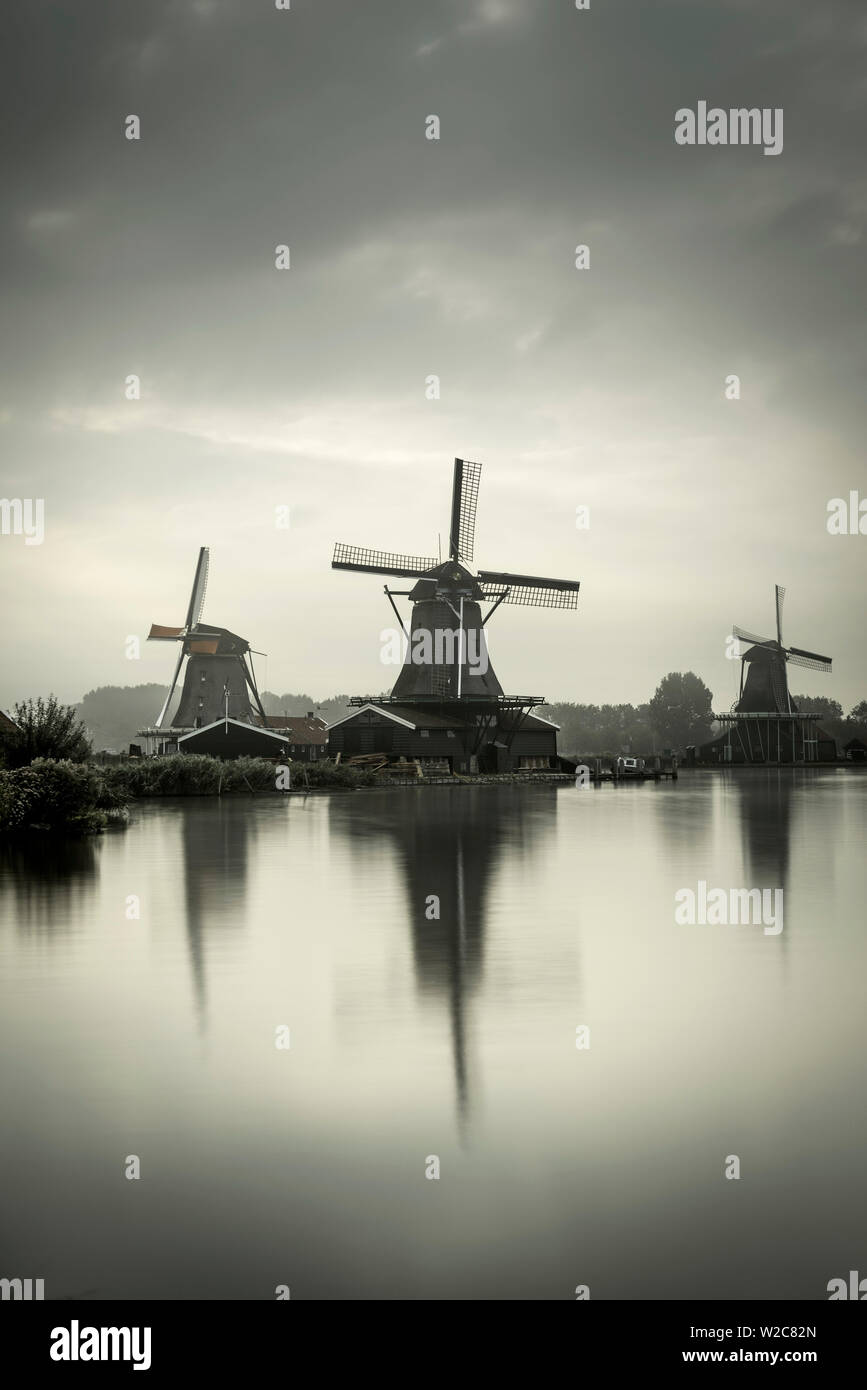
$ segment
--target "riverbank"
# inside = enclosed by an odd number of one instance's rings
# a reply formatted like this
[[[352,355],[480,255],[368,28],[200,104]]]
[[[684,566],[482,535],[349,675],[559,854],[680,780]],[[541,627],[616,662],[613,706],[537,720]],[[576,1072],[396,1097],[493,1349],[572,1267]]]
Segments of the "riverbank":
[[[265,759],[243,758],[230,762],[199,755],[178,755],[166,758],[133,760],[112,765],[41,759],[16,770],[0,770],[0,835],[13,835],[37,831],[81,835],[98,833],[113,824],[123,824],[128,819],[128,803],[147,798],[269,794],[279,795],[297,791],[350,790],[377,784],[372,774],[326,764],[292,764],[287,773]]]
[[[542,770],[496,774],[412,776],[393,772],[387,776],[325,762],[278,767],[267,759],[242,758],[228,762],[202,755],[177,755],[165,758],[128,760],[120,764],[86,764],[40,759],[23,768],[0,772],[0,835],[7,836],[37,832],[52,832],[71,835],[97,834],[113,825],[123,826],[129,819],[128,805],[136,801],[165,798],[302,795],[388,788],[465,787],[539,784],[574,785],[575,774]],[[755,772],[761,768],[730,766],[682,766],[680,773]],[[832,767],[854,768],[856,764],[807,764],[807,770],[828,770]],[[672,774],[649,769],[646,776],[653,779]],[[590,775],[590,783],[607,780],[605,775]]]

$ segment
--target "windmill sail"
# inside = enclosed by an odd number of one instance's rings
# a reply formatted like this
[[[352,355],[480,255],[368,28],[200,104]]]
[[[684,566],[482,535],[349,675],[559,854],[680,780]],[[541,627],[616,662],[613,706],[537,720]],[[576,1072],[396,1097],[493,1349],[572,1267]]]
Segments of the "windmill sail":
[[[188,631],[200,622],[207,586],[209,567],[209,547],[201,547],[199,555],[186,620],[186,627]]]
[[[158,729],[162,728],[163,722],[174,694],[182,664],[185,656],[184,649],[182,645],[178,655],[178,659],[166,699],[154,726]]]
[[[336,543],[332,560],[332,568],[412,578],[420,577],[436,567],[439,563],[436,558],[415,556],[386,552],[362,547]]]
[[[739,639],[744,641],[761,645],[766,645],[773,642],[773,638],[762,637],[736,626],[732,626],[732,634]]]
[[[503,572],[480,571],[479,576],[485,592],[486,599],[499,599],[503,602],[517,605],[567,609],[577,609],[580,581],[511,574]]]
[[[481,468],[480,464],[455,458],[450,535],[450,557],[468,564],[473,561],[476,512]]]
[[[789,692],[784,664],[778,661],[771,661],[769,668],[770,679],[775,711],[781,713],[788,712],[791,708],[791,700]]]
[[[788,660],[790,664],[826,673],[832,671],[832,658],[794,648],[788,648]]]

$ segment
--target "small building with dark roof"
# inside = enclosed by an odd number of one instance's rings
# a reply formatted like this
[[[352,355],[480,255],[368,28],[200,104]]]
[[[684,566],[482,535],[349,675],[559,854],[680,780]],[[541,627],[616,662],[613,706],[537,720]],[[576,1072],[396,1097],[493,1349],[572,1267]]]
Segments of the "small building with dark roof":
[[[294,761],[313,762],[326,757],[328,749],[328,729],[326,723],[309,711],[305,716],[267,715],[265,726],[268,730],[285,734],[290,743],[290,755]]]
[[[556,769],[559,765],[557,755],[557,726],[540,716],[518,710],[492,708],[487,701],[475,713],[468,704],[450,707],[440,704],[427,709],[421,704],[371,700],[351,709],[350,713],[328,726],[329,754],[344,760],[360,755],[380,753],[395,761],[402,759],[440,765],[445,763],[453,773],[498,773],[526,769]]]
[[[514,712],[500,717],[494,746],[498,748],[498,760],[502,765],[496,770],[545,770],[557,769],[560,764],[557,748],[557,738],[560,728],[551,721],[533,712],[523,714]]]
[[[182,754],[202,754],[223,759],[234,759],[242,756],[259,757],[285,761],[291,759],[289,740],[286,735],[267,730],[247,722],[229,718],[223,718],[203,727],[177,736],[177,751]]]

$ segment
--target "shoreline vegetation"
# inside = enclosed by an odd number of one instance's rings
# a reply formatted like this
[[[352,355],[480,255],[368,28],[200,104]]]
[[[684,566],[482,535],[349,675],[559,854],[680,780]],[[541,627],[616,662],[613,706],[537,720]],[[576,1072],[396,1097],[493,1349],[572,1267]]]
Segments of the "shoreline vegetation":
[[[26,766],[0,772],[0,836],[35,831],[92,834],[129,821],[128,803],[147,798],[269,794],[284,795],[294,791],[327,789],[345,791],[377,784],[373,773],[326,764],[292,764],[292,786],[284,789],[277,786],[277,765],[266,759],[242,758],[229,762],[203,755],[177,755],[156,759],[133,759],[117,765],[40,758]]]
[[[104,830],[111,822],[124,823],[127,817],[126,799],[114,790],[99,768],[87,763],[39,758],[28,765],[0,772],[0,835],[28,833],[34,830],[70,834],[93,834]]]

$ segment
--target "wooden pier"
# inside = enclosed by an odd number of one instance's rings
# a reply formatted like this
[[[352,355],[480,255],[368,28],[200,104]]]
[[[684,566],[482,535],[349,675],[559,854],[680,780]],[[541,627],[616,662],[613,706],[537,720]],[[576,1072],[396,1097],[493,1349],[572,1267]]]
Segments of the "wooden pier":
[[[593,783],[607,783],[617,784],[667,779],[678,780],[678,767],[677,758],[671,755],[656,756],[646,759],[627,760],[641,766],[623,766],[624,759],[607,760],[600,758],[589,759],[586,763],[577,765],[576,778],[582,768],[586,770],[586,779]]]
[[[377,786],[416,786],[525,785],[529,783],[568,784],[621,784],[679,778],[677,758],[671,755],[653,755],[648,758],[608,758],[594,757],[584,760],[563,759],[567,766],[559,768],[532,767],[497,773],[454,773],[446,759],[424,763],[419,759],[392,761],[386,753],[355,755],[345,762],[344,766],[375,773]]]

